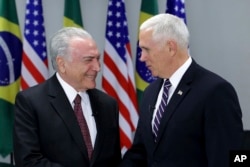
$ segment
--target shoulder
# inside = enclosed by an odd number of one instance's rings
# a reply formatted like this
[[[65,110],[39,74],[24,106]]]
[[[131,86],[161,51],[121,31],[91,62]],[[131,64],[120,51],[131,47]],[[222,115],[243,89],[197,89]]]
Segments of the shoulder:
[[[211,93],[212,92],[221,92],[225,91],[225,90],[234,92],[234,94],[236,94],[235,89],[231,83],[223,77],[216,73],[199,65],[195,63],[195,65],[191,66],[190,65],[190,69],[188,69],[187,73],[192,73],[193,75],[193,77],[190,82],[193,87],[200,88],[203,90],[206,90]],[[189,74],[185,76],[187,81],[188,76],[189,77],[191,76]]]
[[[36,85],[35,85],[24,90],[22,90],[17,94],[23,94],[21,95],[26,96],[33,95],[31,96],[38,94],[36,95],[40,94],[45,93],[46,89],[47,81],[44,82]]]
[[[186,72],[186,74],[184,74],[184,77],[189,78],[193,78],[195,80],[199,81],[203,81],[207,83],[206,85],[212,84],[216,84],[225,83],[230,84],[227,80],[218,74],[198,64],[193,60],[192,64],[191,65]]]

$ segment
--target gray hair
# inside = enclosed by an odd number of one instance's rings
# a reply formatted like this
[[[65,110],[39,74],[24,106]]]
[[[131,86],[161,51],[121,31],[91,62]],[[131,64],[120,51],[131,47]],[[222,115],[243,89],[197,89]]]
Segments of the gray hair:
[[[71,27],[65,27],[61,29],[52,36],[50,40],[50,55],[52,63],[53,68],[57,71],[58,69],[56,62],[56,57],[58,56],[62,56],[66,58],[70,58],[68,54],[69,52],[69,48],[71,40],[72,39],[76,37],[79,37],[85,39],[92,39],[92,37],[88,32],[81,28]]]
[[[159,14],[152,17],[147,20],[143,23],[141,24],[140,29],[140,30],[151,29],[153,30],[152,36],[153,34],[153,40],[158,41],[163,40],[167,41],[168,40],[173,40],[178,43],[176,44],[183,48],[188,48],[189,42],[189,33],[188,29],[186,25],[182,19],[176,16],[170,14],[162,13],[164,14]]]

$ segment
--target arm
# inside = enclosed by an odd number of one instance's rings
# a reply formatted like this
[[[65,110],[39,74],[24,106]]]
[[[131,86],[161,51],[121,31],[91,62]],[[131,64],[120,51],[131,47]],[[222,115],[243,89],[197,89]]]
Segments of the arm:
[[[143,166],[147,166],[146,151],[141,139],[140,130],[140,126],[138,126],[136,132],[134,140],[132,145],[130,149],[126,152],[124,156],[121,164],[120,167],[130,167]]]
[[[237,95],[233,87],[229,83],[225,82],[216,87],[207,101],[205,112],[205,138],[206,150],[209,167],[229,166],[229,154],[230,150],[240,149],[242,142],[243,134],[242,115],[240,106]]]
[[[40,146],[38,131],[39,131],[38,122],[37,117],[36,119],[35,109],[30,105],[29,100],[26,96],[25,98],[22,93],[19,93],[16,98],[15,109],[14,132],[14,155],[16,166],[21,167],[25,167],[25,166],[29,167],[32,166],[37,167],[41,166],[46,167],[46,166],[51,167],[63,167],[59,164],[55,163],[52,162],[43,155]]]

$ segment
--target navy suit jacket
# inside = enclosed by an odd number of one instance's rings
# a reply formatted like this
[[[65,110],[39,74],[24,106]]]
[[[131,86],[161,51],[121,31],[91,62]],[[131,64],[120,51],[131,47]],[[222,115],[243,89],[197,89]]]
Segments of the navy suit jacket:
[[[158,138],[156,144],[153,139],[151,120],[158,94],[164,79],[158,79],[147,87],[144,92],[140,107],[140,117],[132,148],[125,154],[121,167],[145,166],[158,167],[229,167],[229,150],[240,149],[243,135],[242,114],[237,95],[232,85],[217,75],[201,67],[193,61],[191,65],[185,73],[176,89],[167,106],[164,113],[159,130]]]
[[[119,134],[118,115],[118,104],[113,98],[102,92],[96,89],[88,90],[87,93],[89,94],[93,115],[95,119],[97,130],[97,134],[92,159],[90,162],[88,159],[86,147],[83,139],[81,135],[81,131],[76,119],[74,112],[68,100],[64,91],[58,81],[55,75],[53,77],[41,84],[21,92],[16,96],[15,113],[14,138],[14,156],[17,167],[31,166],[52,167],[104,167],[115,167],[119,163],[121,158]]]

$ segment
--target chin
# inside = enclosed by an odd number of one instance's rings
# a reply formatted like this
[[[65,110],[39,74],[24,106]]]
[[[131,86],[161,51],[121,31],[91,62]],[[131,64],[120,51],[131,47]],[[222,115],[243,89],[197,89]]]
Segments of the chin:
[[[94,84],[92,84],[88,85],[88,89],[94,89],[96,86],[95,82]]]

